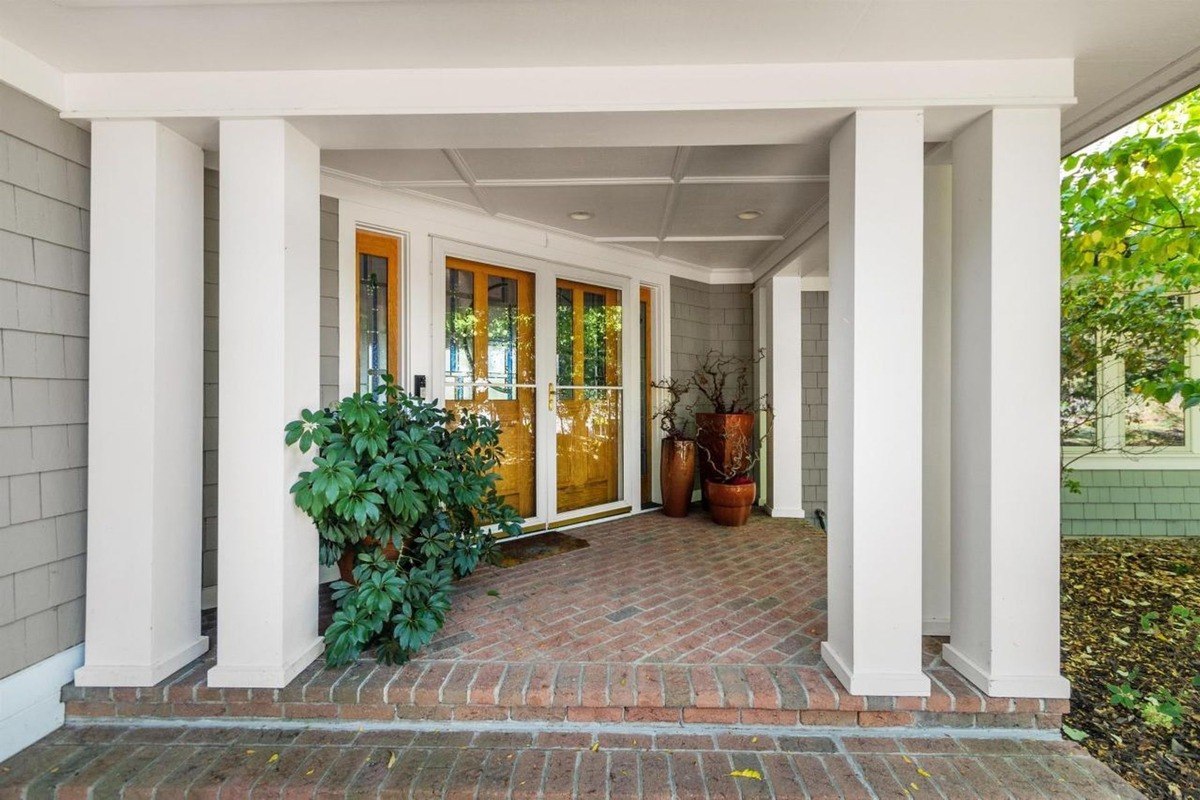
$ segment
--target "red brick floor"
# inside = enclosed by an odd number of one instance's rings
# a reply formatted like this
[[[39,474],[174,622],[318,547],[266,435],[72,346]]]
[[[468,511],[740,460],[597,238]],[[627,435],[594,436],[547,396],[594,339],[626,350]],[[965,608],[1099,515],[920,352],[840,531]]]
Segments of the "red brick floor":
[[[63,728],[0,766],[0,798],[300,798],[604,798],[937,798],[1106,800],[1142,796],[1072,743],[1007,739],[846,737],[705,732],[608,733],[579,730],[419,729],[221,728],[174,725],[159,727],[81,726]],[[762,777],[735,777],[729,773],[748,769]]]
[[[263,717],[373,719],[609,721],[737,724],[997,727],[1058,728],[1067,701],[985,697],[940,660],[940,642],[927,638],[925,664],[935,690],[930,698],[858,697],[849,695],[819,658],[819,644],[825,634],[825,537],[800,522],[757,516],[744,529],[719,528],[698,512],[680,521],[653,513],[572,530],[590,546],[507,569],[487,566],[458,584],[448,624],[420,658],[401,668],[385,667],[367,659],[352,667],[329,670],[315,663],[282,690],[210,689],[203,681],[214,651],[155,687],[141,689],[65,688],[71,717]]]

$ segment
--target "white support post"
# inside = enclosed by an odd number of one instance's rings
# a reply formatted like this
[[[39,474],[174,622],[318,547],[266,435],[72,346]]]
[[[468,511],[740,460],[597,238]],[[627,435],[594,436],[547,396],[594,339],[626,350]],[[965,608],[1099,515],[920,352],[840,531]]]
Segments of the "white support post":
[[[203,238],[203,153],[196,146],[154,121],[94,121],[92,135],[87,597],[86,602],[86,660],[74,677],[80,686],[151,686],[205,652],[209,642],[200,633],[202,440]]]
[[[822,645],[822,657],[850,692],[857,695],[929,695],[931,682],[922,671],[921,624],[922,489],[921,485],[923,112],[910,110],[857,111],[834,136],[831,145],[829,232],[830,249],[828,491],[828,639]]]
[[[924,205],[923,384],[923,546],[922,550],[923,634],[944,636],[950,634],[951,526],[951,427],[950,423],[951,341],[951,268],[952,168],[948,163],[927,165],[925,169]]]
[[[312,523],[294,504],[288,489],[312,458],[284,445],[283,426],[303,409],[319,406],[319,150],[291,125],[279,120],[239,120],[220,123],[220,335],[219,528],[217,665],[207,673],[210,687],[283,687],[323,650],[317,627],[318,579],[318,538]]]
[[[968,126],[953,142],[952,481],[953,564],[951,641],[944,649],[945,660],[989,696],[1066,698],[1070,689],[1059,668],[1059,461],[1058,438],[1059,380],[1059,113],[1057,109],[997,109]]]
[[[761,293],[767,330],[767,389],[774,412],[774,418],[768,443],[768,510],[773,517],[803,517],[803,435],[802,336],[802,307],[801,278],[797,276],[774,276]]]

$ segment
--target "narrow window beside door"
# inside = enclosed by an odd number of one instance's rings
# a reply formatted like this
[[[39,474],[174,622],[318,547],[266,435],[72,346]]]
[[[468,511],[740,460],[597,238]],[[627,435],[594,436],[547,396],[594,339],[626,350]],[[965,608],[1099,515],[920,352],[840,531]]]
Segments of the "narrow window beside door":
[[[385,375],[390,375],[399,382],[399,243],[397,238],[359,230],[356,235],[357,261],[357,345],[358,357],[357,380],[360,391],[369,391],[379,386]]]

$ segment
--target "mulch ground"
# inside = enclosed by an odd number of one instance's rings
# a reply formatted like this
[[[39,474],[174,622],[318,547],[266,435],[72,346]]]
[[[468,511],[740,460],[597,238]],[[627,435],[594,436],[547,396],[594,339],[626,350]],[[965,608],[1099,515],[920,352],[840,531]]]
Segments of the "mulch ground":
[[[1200,539],[1089,538],[1063,540],[1062,635],[1064,670],[1072,685],[1072,712],[1065,718],[1066,725],[1088,734],[1082,743],[1090,752],[1151,798],[1200,798],[1200,690],[1193,685],[1194,676],[1200,675]],[[1183,707],[1180,721],[1170,726],[1148,726],[1140,707],[1145,698],[1161,690],[1170,691]],[[1136,692],[1133,709],[1113,704],[1110,687],[1127,683]],[[1198,621],[1188,622],[1179,606],[1196,613]]]

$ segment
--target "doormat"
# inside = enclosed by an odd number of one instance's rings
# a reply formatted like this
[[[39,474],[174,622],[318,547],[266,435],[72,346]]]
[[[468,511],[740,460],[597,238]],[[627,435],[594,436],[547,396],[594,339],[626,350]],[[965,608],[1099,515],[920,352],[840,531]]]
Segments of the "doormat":
[[[498,566],[507,568],[531,561],[543,559],[589,546],[587,540],[557,532],[548,532],[534,536],[508,541],[503,541],[498,544],[500,555]]]

